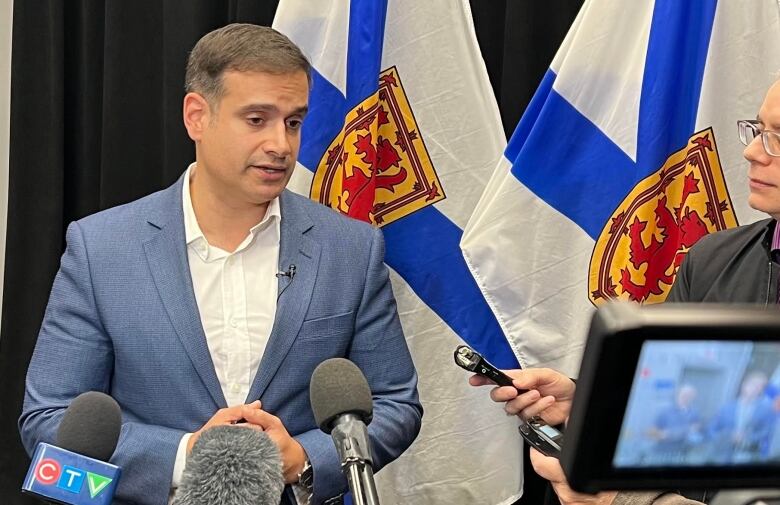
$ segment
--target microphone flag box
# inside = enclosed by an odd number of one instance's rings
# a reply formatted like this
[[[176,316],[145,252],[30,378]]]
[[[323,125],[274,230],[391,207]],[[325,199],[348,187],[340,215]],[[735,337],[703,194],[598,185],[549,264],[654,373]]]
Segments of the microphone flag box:
[[[91,458],[45,443],[39,443],[33,455],[32,461],[22,487],[22,492],[33,494],[48,500],[70,505],[110,505],[121,473],[120,467],[95,459]]]

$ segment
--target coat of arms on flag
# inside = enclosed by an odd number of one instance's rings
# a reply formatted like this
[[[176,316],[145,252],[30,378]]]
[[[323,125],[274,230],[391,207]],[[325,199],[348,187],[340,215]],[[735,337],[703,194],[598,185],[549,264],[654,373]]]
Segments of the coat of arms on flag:
[[[310,197],[349,216],[381,226],[401,218],[421,208],[443,200],[445,196],[414,118],[413,111],[405,94],[396,67],[391,67],[380,74],[378,91],[364,100],[347,114],[344,127],[325,152],[314,176]]]
[[[736,226],[737,222],[718,156],[713,131],[709,128],[693,135],[685,147],[671,155],[660,169],[637,184],[607,222],[595,244],[591,260],[588,287],[591,301],[599,305],[609,299],[622,299],[650,303],[663,301],[672,285],[676,271],[689,248],[700,238],[709,233]]]
[[[671,289],[677,269],[692,245],[704,236],[762,216],[748,205],[747,165],[737,136],[736,121],[754,116],[780,65],[780,6],[774,1],[751,2],[652,0],[633,3],[629,10],[621,0],[587,0],[526,110],[461,241],[469,265],[523,366],[548,366],[576,376],[593,307],[612,297],[642,303],[662,303]]]
[[[468,0],[389,1],[380,0],[281,0],[273,26],[290,37],[310,58],[313,67],[309,109],[302,131],[299,162],[288,187],[341,213],[380,227],[400,320],[418,373],[420,395],[426,405],[422,428],[416,442],[388,468],[376,468],[378,492],[385,502],[410,504],[457,503],[507,504],[516,501],[522,492],[522,443],[513,421],[482,391],[475,390],[452,360],[452,350],[465,341],[500,367],[517,368],[517,361],[495,317],[468,269],[459,244],[464,229],[506,144],[498,108],[477,43]],[[497,452],[507,459],[488,476],[483,471]]]

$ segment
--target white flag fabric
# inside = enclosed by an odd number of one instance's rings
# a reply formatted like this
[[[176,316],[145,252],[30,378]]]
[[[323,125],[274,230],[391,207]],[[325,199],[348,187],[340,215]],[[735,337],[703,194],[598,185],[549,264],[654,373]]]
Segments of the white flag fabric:
[[[11,60],[12,26],[12,18],[13,4],[11,0],[0,0],[0,31],[3,35],[0,39],[0,307],[2,306],[5,259],[8,201],[9,173],[10,119]]]
[[[461,244],[468,262],[522,366],[551,366],[575,377],[593,307],[612,297],[653,304],[665,300],[678,266],[690,246],[707,233],[757,220],[761,215],[747,206],[747,167],[737,135],[736,120],[755,118],[766,91],[780,68],[780,26],[777,0],[696,1],[658,0],[632,3],[630,10],[622,0],[587,0],[580,12],[513,135],[466,230]]]
[[[515,420],[506,416],[500,405],[490,402],[487,389],[470,388],[467,374],[453,363],[453,350],[465,341],[501,367],[517,367],[517,362],[495,318],[466,265],[459,243],[466,225],[506,145],[498,109],[476,41],[469,5],[467,0],[392,1],[378,0],[281,0],[273,26],[293,39],[310,59],[314,68],[308,115],[305,121],[299,163],[289,187],[352,217],[380,226],[386,239],[386,253],[402,323],[419,376],[419,389],[424,412],[421,434],[410,449],[376,476],[382,502],[410,504],[511,503],[520,496],[522,488],[522,445]]]

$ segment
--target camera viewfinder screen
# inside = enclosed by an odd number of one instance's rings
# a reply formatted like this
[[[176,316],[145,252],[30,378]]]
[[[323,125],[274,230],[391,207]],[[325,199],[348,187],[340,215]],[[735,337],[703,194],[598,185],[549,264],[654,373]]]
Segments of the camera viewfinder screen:
[[[780,342],[716,341],[671,341],[649,340],[642,347],[618,441],[613,463],[616,468],[678,467],[780,464]]]

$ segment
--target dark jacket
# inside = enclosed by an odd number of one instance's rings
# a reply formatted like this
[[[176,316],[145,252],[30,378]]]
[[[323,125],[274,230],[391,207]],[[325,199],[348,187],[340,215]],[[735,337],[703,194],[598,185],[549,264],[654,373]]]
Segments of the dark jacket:
[[[758,222],[710,234],[699,240],[690,250],[679,268],[672,288],[666,302],[753,303],[776,307],[777,302],[779,265],[772,260],[771,246],[776,220],[769,218]],[[647,496],[636,495],[637,501],[631,501],[635,496],[630,493],[623,497],[626,501],[615,500],[614,504],[637,505],[646,503]],[[668,495],[650,503],[662,504],[668,498],[669,504],[682,503],[699,503],[686,501],[681,497]]]
[[[699,240],[690,250],[680,266],[673,286],[667,299],[668,302],[758,303],[768,305],[777,304],[777,286],[780,266],[771,259],[771,242],[776,220],[770,218],[754,223],[708,235]]]

